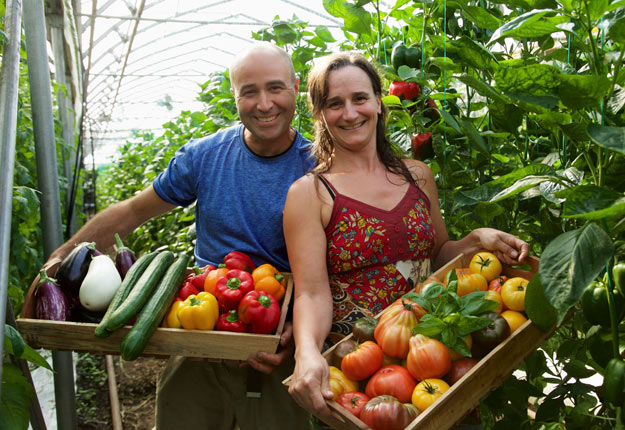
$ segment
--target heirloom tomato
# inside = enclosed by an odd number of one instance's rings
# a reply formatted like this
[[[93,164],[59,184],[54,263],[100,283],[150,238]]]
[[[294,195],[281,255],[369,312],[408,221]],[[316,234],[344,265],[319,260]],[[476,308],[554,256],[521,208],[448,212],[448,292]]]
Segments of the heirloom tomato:
[[[488,285],[488,290],[493,290],[500,294],[501,294],[501,288],[504,283],[508,280],[508,276],[501,275],[496,278],[490,281]]]
[[[383,354],[382,349],[374,342],[370,341],[366,341],[361,344],[357,344],[353,351],[349,353],[342,359],[341,366],[341,370],[348,379],[356,381],[362,380],[370,376],[374,373],[381,367],[383,359]]]
[[[528,283],[526,279],[519,277],[515,277],[507,280],[502,287],[501,294],[503,302],[507,309],[518,311],[525,311],[525,294]]]
[[[418,334],[410,338],[410,347],[407,358],[407,367],[410,373],[415,379],[420,380],[430,378],[438,378],[442,377],[448,372],[451,367],[451,359],[449,349],[442,343],[435,339],[429,338],[420,334]]]
[[[412,334],[412,328],[417,325],[419,320],[425,313],[422,307],[410,300],[406,299],[399,299],[390,305],[380,317],[374,333],[375,340],[387,356],[398,358],[403,358],[407,356],[409,347],[409,341]]]
[[[479,273],[474,273],[469,270],[471,269],[464,268],[456,269],[457,279],[457,296],[463,296],[472,292],[479,291],[486,291],[488,287],[488,284],[485,277]]]
[[[482,274],[489,283],[500,275],[502,270],[502,265],[496,256],[489,252],[479,252],[473,256],[470,262],[469,267],[472,272]]]
[[[420,382],[415,388],[412,397],[412,403],[421,413],[430,406],[450,388],[446,382],[440,379],[434,378],[428,378]]]
[[[331,353],[330,360],[329,364],[338,368],[341,368],[341,363],[344,357],[355,349],[357,343],[352,339],[345,339],[335,346]]]
[[[358,342],[371,341],[375,340],[374,334],[377,323],[377,319],[370,317],[362,317],[355,321],[352,332],[354,337]]]
[[[355,392],[347,392],[342,394],[337,400],[338,403],[348,411],[354,415],[354,416],[359,417],[363,407],[370,399],[370,397],[363,393],[353,391]]]
[[[507,322],[509,326],[511,334],[524,324],[527,320],[523,313],[517,311],[507,310],[503,312],[502,311],[501,315]]]
[[[366,424],[374,430],[402,430],[411,422],[416,418],[419,412],[412,404],[406,403],[402,403],[392,396],[386,395],[382,395],[374,398],[365,404],[361,412],[360,419]]]
[[[334,395],[333,400],[337,401],[340,396],[344,393],[358,390],[358,383],[347,378],[341,370],[333,366],[329,366],[329,383],[330,389]]]
[[[510,335],[510,328],[506,320],[500,315],[495,312],[491,312],[479,316],[492,320],[491,321],[488,326],[472,333],[473,342],[472,353],[475,356],[481,357],[485,355],[489,352]]]
[[[478,363],[477,359],[469,357],[464,358],[460,359],[453,362],[450,371],[445,375],[444,380],[451,386],[456,382],[473,367]]]
[[[381,395],[390,395],[396,397],[400,402],[405,403],[410,402],[412,394],[417,382],[411,375],[407,369],[398,365],[387,365],[378,370],[367,382],[365,393],[372,398]]]
[[[500,313],[503,311],[503,301],[500,294],[497,292],[493,290],[488,290],[486,295],[483,300],[489,300],[497,302],[497,306],[494,310],[495,312]]]

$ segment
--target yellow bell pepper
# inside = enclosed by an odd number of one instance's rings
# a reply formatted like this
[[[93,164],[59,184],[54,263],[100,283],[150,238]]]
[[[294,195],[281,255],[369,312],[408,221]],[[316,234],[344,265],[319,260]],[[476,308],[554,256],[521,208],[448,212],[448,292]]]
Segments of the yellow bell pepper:
[[[219,315],[217,300],[213,295],[207,292],[201,292],[196,295],[190,295],[179,309],[177,315],[181,325],[186,329],[213,330]]]
[[[276,268],[269,264],[263,264],[255,269],[252,274],[256,291],[264,291],[272,295],[278,302],[281,301],[284,296],[286,287],[286,279]]]
[[[181,328],[182,326],[179,320],[177,315],[178,311],[183,305],[183,301],[179,300],[175,300],[172,304],[167,314],[162,323],[162,327],[169,328]]]

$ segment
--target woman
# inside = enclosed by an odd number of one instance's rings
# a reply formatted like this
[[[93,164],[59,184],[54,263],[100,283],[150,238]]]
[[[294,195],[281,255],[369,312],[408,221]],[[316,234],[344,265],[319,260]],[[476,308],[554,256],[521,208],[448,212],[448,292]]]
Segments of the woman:
[[[402,160],[394,156],[385,134],[386,107],[381,102],[382,84],[376,69],[363,56],[353,53],[340,53],[325,57],[312,68],[308,80],[308,89],[316,122],[314,151],[318,161],[313,171],[293,184],[288,193],[284,213],[284,232],[295,285],[294,312],[294,335],[296,343],[296,365],[289,391],[302,407],[322,418],[331,414],[324,401],[333,397],[328,385],[329,367],[321,354],[324,342],[330,333],[348,334],[354,321],[364,315],[375,315],[413,287],[414,283],[431,272],[431,261],[436,269],[460,253],[471,254],[483,249],[491,250],[505,263],[516,264],[528,255],[528,244],[509,234],[491,229],[477,229],[459,241],[450,241],[441,215],[434,177],[427,165],[417,160]]]

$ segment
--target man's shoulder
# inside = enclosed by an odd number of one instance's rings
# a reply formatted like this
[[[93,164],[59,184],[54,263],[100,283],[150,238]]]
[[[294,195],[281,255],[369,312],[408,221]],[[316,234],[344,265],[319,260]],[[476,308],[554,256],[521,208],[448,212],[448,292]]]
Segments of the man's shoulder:
[[[206,150],[220,146],[226,145],[230,145],[232,141],[239,138],[241,131],[241,125],[234,125],[229,127],[221,129],[209,135],[203,137],[191,139],[185,146],[188,150]]]

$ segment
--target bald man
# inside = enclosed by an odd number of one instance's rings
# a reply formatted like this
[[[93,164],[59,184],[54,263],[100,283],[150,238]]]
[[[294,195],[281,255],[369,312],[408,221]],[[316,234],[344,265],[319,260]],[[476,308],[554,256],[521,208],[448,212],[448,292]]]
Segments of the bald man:
[[[270,263],[283,271],[290,271],[282,227],[282,211],[289,186],[313,166],[309,142],[290,126],[295,111],[298,83],[289,54],[268,42],[258,43],[237,56],[230,69],[232,89],[241,123],[203,138],[191,140],[177,151],[165,171],[156,178],[152,185],[134,197],[111,206],[97,215],[49,257],[64,259],[78,242],[95,241],[100,248],[112,246],[115,231],[123,237],[148,220],[179,206],[187,206],[196,202],[196,223],[197,239],[194,252],[196,265],[219,264],[228,252],[235,250],[249,254],[256,264]],[[281,383],[293,370],[292,325],[286,323],[277,354],[260,353],[245,363],[223,361],[217,362],[176,357],[170,358],[159,380],[157,392],[156,428],[160,430],[209,429],[213,430],[292,429],[310,429],[309,414],[296,404]]]

